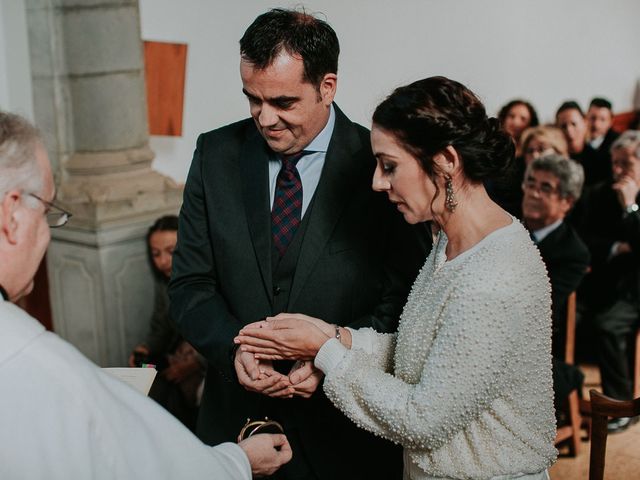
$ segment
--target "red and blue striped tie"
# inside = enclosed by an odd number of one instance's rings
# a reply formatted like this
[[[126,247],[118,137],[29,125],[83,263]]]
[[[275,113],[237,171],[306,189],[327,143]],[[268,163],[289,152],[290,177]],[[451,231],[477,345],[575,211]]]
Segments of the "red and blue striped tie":
[[[277,177],[274,201],[271,218],[272,218],[272,229],[273,243],[281,257],[284,255],[300,223],[302,214],[302,185],[300,176],[296,166],[297,162],[304,155],[304,151],[297,154],[288,156],[281,156],[282,165]]]

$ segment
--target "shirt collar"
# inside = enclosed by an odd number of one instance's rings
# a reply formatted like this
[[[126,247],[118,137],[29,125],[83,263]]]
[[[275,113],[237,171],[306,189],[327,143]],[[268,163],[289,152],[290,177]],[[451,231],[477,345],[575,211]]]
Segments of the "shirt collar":
[[[9,299],[7,291],[0,285],[0,294],[2,297],[4,301],[9,301]]]
[[[561,218],[555,222],[540,229],[536,230],[532,232],[536,239],[536,242],[539,243],[547,236],[560,226],[563,220]]]
[[[329,118],[326,125],[321,131],[311,142],[308,146],[304,148],[305,152],[326,152],[328,148],[332,135],[335,123],[335,113],[333,105],[331,105]]]
[[[605,137],[604,135],[593,139],[589,142],[590,146],[594,149],[598,149],[602,144],[604,141]]]

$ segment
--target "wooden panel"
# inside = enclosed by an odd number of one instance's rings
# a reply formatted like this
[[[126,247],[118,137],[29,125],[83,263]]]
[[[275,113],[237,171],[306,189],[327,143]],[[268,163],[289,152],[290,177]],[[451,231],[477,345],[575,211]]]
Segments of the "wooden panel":
[[[182,126],[187,45],[185,44],[145,41],[144,46],[146,87],[148,112],[149,133],[153,135],[182,136]]]
[[[28,295],[18,300],[17,304],[44,325],[48,330],[52,330],[52,323],[51,308],[49,296],[49,285],[47,271],[46,256],[41,263],[34,278],[34,286],[32,292]]]
[[[613,123],[612,128],[616,131],[621,133],[629,129],[631,125],[637,118],[638,113],[634,111],[630,111],[613,115]]]

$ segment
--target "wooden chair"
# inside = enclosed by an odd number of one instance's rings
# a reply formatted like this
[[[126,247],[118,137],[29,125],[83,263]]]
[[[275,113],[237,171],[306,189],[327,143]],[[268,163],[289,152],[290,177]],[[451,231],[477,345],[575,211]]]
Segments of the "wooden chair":
[[[634,358],[633,373],[634,377],[633,388],[633,397],[636,398],[640,397],[640,328],[638,328],[635,337],[635,349]]]
[[[589,480],[602,480],[604,476],[606,445],[608,432],[607,427],[609,418],[632,417],[640,415],[640,397],[634,400],[622,401],[613,399],[602,394],[592,389],[590,392],[591,414],[591,436]]]
[[[575,456],[578,454],[580,445],[580,427],[582,422],[580,414],[580,404],[578,391],[574,389],[566,399],[568,424],[562,426],[557,429],[555,443],[556,445],[569,440],[569,456]],[[567,307],[565,349],[564,362],[570,365],[574,365],[575,359],[575,342],[576,320],[576,293],[572,292],[568,298]]]

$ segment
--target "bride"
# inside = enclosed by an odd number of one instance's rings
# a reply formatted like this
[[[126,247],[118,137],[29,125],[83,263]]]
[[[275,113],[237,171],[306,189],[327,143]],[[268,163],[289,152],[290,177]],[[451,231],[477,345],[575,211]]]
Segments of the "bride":
[[[374,112],[371,139],[377,162],[372,189],[385,192],[410,224],[432,220],[437,236],[432,250],[414,283],[395,334],[381,334],[372,330],[343,328],[303,314],[283,313],[243,328],[236,340],[242,350],[252,352],[259,359],[287,359],[310,360],[325,374],[324,393],[358,426],[404,446],[404,479],[548,479],[547,468],[555,459],[555,423],[552,399],[550,289],[543,262],[522,225],[489,199],[482,182],[501,173],[512,159],[514,147],[509,137],[500,130],[496,118],[489,119],[480,100],[462,84],[443,77],[430,77],[395,90]]]

